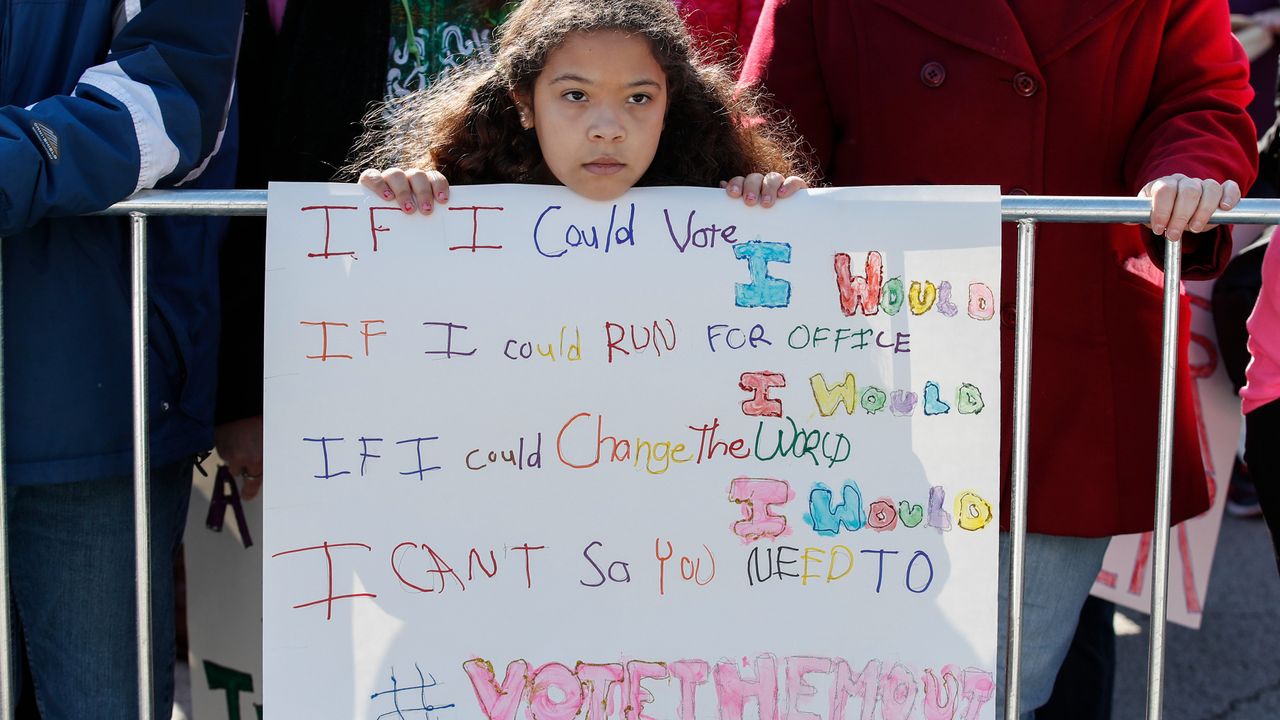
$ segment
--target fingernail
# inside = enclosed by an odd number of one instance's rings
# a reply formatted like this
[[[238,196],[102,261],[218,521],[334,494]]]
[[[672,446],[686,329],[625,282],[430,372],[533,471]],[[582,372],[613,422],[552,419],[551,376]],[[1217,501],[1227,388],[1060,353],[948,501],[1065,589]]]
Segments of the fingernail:
[[[1152,232],[1157,235],[1161,235],[1165,232],[1165,227],[1161,225],[1154,225],[1152,228]]]
[[[430,214],[433,209],[433,205],[429,203],[422,205],[422,210],[423,214]]]
[[[748,193],[746,196],[746,200],[750,202],[753,202],[757,200],[757,196],[753,193]]]
[[[782,196],[786,194],[787,194],[788,190],[786,187],[783,187],[778,190],[778,196]]]
[[[1230,210],[1232,206],[1227,202],[1223,201],[1225,202],[1220,203],[1220,208],[1224,210]]]
[[[1180,231],[1171,229],[1165,236],[1167,240],[1175,242],[1179,241],[1182,233]]]
[[[382,194],[384,199],[392,199],[395,195],[389,190],[384,190]]]
[[[442,203],[446,201],[447,197],[445,193],[444,192],[441,192],[437,193],[437,200]]]
[[[766,206],[770,206],[773,202],[773,198],[769,196],[765,196],[762,200],[762,204]]]
[[[741,193],[741,188],[740,186],[735,184],[730,189],[732,193],[736,195],[740,193]]]
[[[404,211],[408,213],[412,213],[414,209],[412,202],[404,202],[403,207]]]
[[[1199,233],[1203,231],[1203,225],[1198,223],[1190,225],[1189,229],[1194,233]]]

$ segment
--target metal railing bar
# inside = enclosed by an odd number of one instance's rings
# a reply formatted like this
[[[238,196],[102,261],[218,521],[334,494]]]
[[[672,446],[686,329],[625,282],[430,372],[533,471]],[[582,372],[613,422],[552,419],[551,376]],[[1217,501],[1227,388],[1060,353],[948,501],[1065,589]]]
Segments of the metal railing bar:
[[[206,216],[265,216],[267,208],[267,190],[143,190],[126,200],[116,204],[97,214],[106,215],[128,215],[134,213],[144,213],[150,216],[167,215]]]
[[[1178,343],[1181,271],[1181,247],[1179,243],[1166,240],[1163,307],[1163,327],[1160,386],[1159,432],[1157,466],[1157,490],[1153,537],[1151,616],[1151,632],[1149,644],[1147,720],[1160,720],[1162,707],[1164,672],[1170,531],[1171,527],[1171,493],[1173,430]]]
[[[1028,449],[1029,443],[1029,415],[1033,305],[1035,237],[1036,227],[1035,221],[1025,219],[1018,221],[1017,274],[1016,278],[1017,310],[1014,340],[1013,436],[1010,521],[1009,589],[1008,594],[1005,693],[1005,717],[1017,718],[1020,699],[1018,682],[1021,660],[1022,616],[1025,559]]]
[[[1149,220],[1151,208],[1149,199],[1081,196],[1002,196],[1001,201],[1002,221],[1011,222],[1026,219],[1050,222],[1079,223],[1143,223]],[[1218,224],[1280,224],[1280,200],[1268,199],[1243,199],[1232,211],[1216,211],[1212,217],[1212,222]]]
[[[1128,198],[1077,196],[1002,196],[1001,213],[1003,222],[1016,222],[1024,219],[1050,222],[1087,223],[1146,222],[1150,213],[1150,201],[1139,198]],[[98,214],[127,215],[132,212],[143,212],[149,215],[265,215],[267,206],[266,190],[189,190],[169,191],[147,190],[109,208]],[[1214,223],[1251,224],[1280,224],[1280,200],[1262,199],[1244,199],[1232,211],[1218,211],[1213,216]]]
[[[132,295],[134,481],[134,502],[138,677],[138,703],[140,720],[154,720],[154,693],[151,594],[151,556],[148,411],[147,321],[148,316],[147,261],[147,216],[139,212],[130,212],[132,249],[131,283]]]

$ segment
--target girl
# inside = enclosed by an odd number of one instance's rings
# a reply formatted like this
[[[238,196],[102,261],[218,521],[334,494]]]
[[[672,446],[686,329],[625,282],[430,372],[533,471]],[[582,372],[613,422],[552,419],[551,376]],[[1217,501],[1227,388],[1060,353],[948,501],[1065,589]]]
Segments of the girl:
[[[703,61],[693,50],[688,32],[671,0],[525,0],[498,29],[493,63],[473,65],[422,92],[411,94],[369,114],[357,166],[391,168],[362,172],[359,182],[390,201],[393,197],[406,212],[431,213],[436,203],[448,202],[448,178],[455,182],[561,184],[590,199],[611,200],[634,186],[677,185],[722,186],[730,196],[767,207],[807,185],[808,175],[780,123],[750,122],[759,115],[752,95],[736,92],[729,72]]]

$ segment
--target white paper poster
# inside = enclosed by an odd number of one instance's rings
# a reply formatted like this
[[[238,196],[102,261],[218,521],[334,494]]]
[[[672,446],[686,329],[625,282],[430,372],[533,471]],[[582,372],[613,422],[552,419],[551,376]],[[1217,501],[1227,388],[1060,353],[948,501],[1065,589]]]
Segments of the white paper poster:
[[[997,188],[859,188],[804,192],[767,210],[747,207],[714,189],[641,189],[609,204],[585,200],[560,187],[460,186],[433,216],[409,215],[353,185],[274,184],[268,219],[264,609],[265,707],[272,717],[584,719],[994,718],[1000,395],[1000,222]]]
[[[192,497],[183,544],[185,554],[189,674],[191,693],[191,716],[199,720],[262,720],[262,549],[263,509],[260,501],[231,500],[229,471],[219,483],[216,473],[220,460],[215,454],[203,463],[208,474],[194,473]],[[211,520],[215,527],[221,521],[220,531],[210,529]]]
[[[1210,302],[1212,282],[1190,282],[1185,285],[1191,301],[1191,344],[1188,358],[1195,381],[1194,395],[1198,414],[1201,449],[1213,503],[1208,511],[1173,527],[1170,540],[1169,591],[1167,618],[1170,622],[1195,629],[1200,627],[1226,499],[1226,495],[1242,421],[1240,399],[1235,395],[1218,352]],[[1151,591],[1152,533],[1142,533],[1114,537],[1110,544],[1092,594],[1125,607],[1150,614]],[[1161,271],[1148,262],[1147,274],[1157,283],[1162,283]]]

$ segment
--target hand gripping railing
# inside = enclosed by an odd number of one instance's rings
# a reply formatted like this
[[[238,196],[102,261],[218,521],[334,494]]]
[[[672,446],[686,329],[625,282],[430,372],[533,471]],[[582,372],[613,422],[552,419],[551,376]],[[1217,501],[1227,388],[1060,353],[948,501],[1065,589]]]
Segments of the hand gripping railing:
[[[1027,489],[1027,454],[1029,434],[1029,400],[1035,231],[1038,222],[1073,223],[1139,223],[1150,219],[1150,201],[1134,198],[1005,196],[1001,200],[1002,221],[1018,224],[1017,301],[1013,427],[1014,434],[1010,526],[1008,629],[1006,680],[1017,678],[1020,665]],[[135,469],[134,474],[138,633],[139,718],[154,720],[150,591],[149,463],[147,401],[147,357],[146,218],[152,215],[199,215],[203,216],[266,215],[266,191],[144,191],[102,213],[131,216],[134,395],[133,399]],[[1147,720],[1162,717],[1171,495],[1170,491],[1181,259],[1178,243],[1166,240],[1156,508],[1154,528]],[[10,600],[5,492],[3,415],[0,411],[0,692],[0,719],[11,720],[13,711]],[[1280,200],[1243,200],[1234,211],[1214,213],[1213,222],[1241,224],[1280,224]],[[1006,716],[1018,717],[1019,690],[1017,681],[1005,683]],[[0,381],[0,410],[3,406],[3,385]],[[4,369],[0,352],[0,379]],[[0,350],[4,339],[0,326]]]

